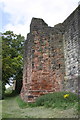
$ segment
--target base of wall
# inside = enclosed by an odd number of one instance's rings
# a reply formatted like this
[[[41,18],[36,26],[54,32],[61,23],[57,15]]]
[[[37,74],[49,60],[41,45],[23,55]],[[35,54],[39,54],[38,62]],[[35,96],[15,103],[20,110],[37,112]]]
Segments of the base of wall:
[[[21,94],[20,95],[22,99],[26,102],[30,103],[35,102],[38,97],[49,93],[54,93],[56,91],[48,90],[49,91],[45,90],[33,90],[29,91],[27,93],[25,92],[21,92]],[[58,92],[57,90],[56,92]]]

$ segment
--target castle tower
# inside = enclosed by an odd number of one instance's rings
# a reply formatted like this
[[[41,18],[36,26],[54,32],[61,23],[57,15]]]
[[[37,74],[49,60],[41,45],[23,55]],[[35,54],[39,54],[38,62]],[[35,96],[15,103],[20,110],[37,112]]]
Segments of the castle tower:
[[[29,102],[34,101],[36,98],[37,97],[44,94],[49,93],[56,91],[61,91],[62,87],[63,76],[64,72],[63,68],[64,64],[62,63],[64,62],[63,55],[63,36],[62,24],[60,24],[54,27],[55,28],[48,27],[48,25],[41,19],[33,18],[31,22],[30,28],[30,32],[27,37],[27,39],[25,43],[25,53],[24,64],[23,81],[23,92],[21,93],[25,100]]]
[[[27,36],[27,40],[25,42],[25,48],[24,61],[23,80],[23,86],[21,92],[21,98],[26,101],[29,102],[34,102],[36,98],[40,96],[48,93],[52,93],[56,91],[64,91],[62,90],[74,92],[78,91],[79,82],[78,78],[79,74],[79,57],[79,51],[80,43],[79,45],[80,39],[80,4],[77,9],[61,24],[55,25],[54,27],[50,27],[41,19],[36,18],[32,18],[32,20],[30,26],[30,32]]]

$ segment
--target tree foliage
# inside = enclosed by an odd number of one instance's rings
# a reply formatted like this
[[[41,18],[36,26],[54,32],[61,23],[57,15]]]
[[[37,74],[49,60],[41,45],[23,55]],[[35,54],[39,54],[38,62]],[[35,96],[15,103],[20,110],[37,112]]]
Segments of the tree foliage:
[[[18,76],[20,72],[21,73],[20,80],[22,76],[23,62],[23,51],[24,37],[19,34],[19,35],[14,34],[12,31],[6,31],[6,32],[2,34],[2,74],[3,72],[2,76],[2,80],[4,84],[8,83],[8,84],[10,83],[10,79],[11,77],[15,79],[18,78],[18,80],[19,80]]]

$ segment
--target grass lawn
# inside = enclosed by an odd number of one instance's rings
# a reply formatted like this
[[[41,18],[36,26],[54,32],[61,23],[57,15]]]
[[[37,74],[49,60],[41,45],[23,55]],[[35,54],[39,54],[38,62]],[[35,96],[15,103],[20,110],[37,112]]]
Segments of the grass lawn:
[[[57,108],[51,109],[53,108],[46,108],[43,106],[33,107],[29,107],[22,109],[19,107],[16,99],[17,95],[16,97],[8,97],[4,100],[2,100],[2,107],[3,105],[2,110],[2,117],[5,118],[76,118],[78,117],[77,113],[77,109],[76,111],[75,107],[63,110]],[[1,104],[0,106],[1,108]],[[0,112],[1,114],[1,110]]]
[[[1,120],[2,116],[2,100],[0,100],[0,120]]]

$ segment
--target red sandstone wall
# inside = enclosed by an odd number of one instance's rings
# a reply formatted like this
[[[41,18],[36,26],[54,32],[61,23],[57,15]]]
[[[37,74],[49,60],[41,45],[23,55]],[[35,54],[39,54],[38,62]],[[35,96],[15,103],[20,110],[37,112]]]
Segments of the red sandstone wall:
[[[27,48],[24,49],[27,51],[27,57],[25,57],[24,71],[23,80],[23,86],[21,94],[22,97],[25,101],[32,102],[39,96],[50,92],[59,91],[62,89],[62,83],[64,74],[63,70],[64,66],[63,57],[63,40],[62,42],[63,36],[61,32],[57,33],[58,32],[54,33],[54,30],[51,34],[51,27],[48,31],[48,27],[43,29],[43,28],[37,30],[32,30],[30,34],[28,36],[27,43],[25,43]],[[40,21],[38,22],[42,22],[44,21]],[[32,25],[33,27],[33,24]],[[41,27],[41,24],[40,25]]]

